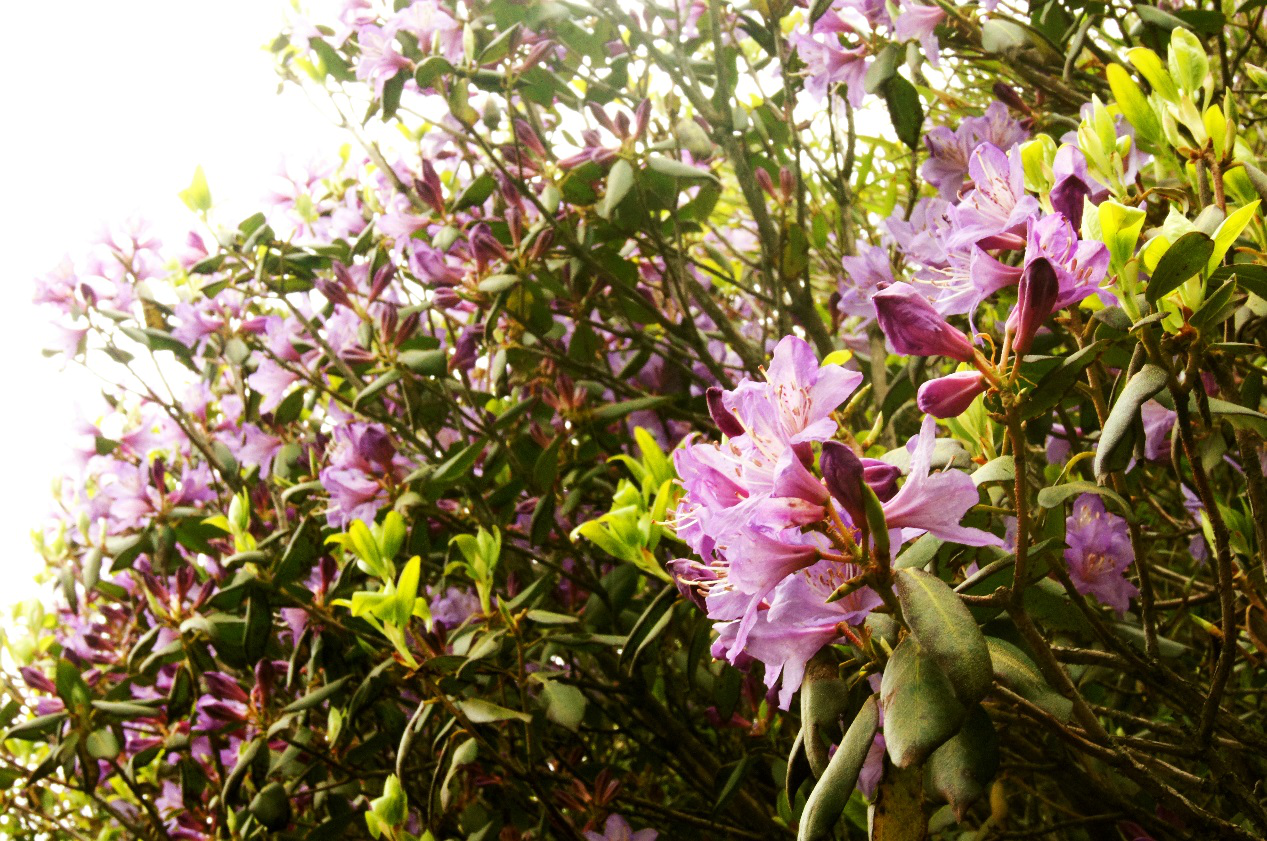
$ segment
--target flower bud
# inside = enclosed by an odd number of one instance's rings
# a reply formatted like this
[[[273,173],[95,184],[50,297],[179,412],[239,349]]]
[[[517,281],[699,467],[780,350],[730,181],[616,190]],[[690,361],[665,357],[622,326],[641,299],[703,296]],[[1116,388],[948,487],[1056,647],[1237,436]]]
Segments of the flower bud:
[[[1045,258],[1038,258],[1031,262],[1022,273],[1018,288],[1018,303],[1007,324],[1014,329],[1013,348],[1020,355],[1028,350],[1036,333],[1043,323],[1052,314],[1059,296],[1060,284],[1053,265]]]
[[[744,435],[745,431],[742,425],[733,413],[725,408],[722,399],[723,391],[719,388],[714,386],[706,390],[706,400],[710,414],[721,432],[729,438],[734,438]]]
[[[926,382],[919,388],[917,395],[917,405],[921,412],[937,418],[947,418],[956,417],[964,412],[978,395],[986,390],[985,378],[978,371],[963,371]]]
[[[849,515],[853,523],[860,525],[866,522],[866,517],[862,489],[864,478],[864,467],[858,456],[845,444],[835,441],[828,441],[823,444],[820,459],[820,469],[829,492],[842,506]]]
[[[901,469],[891,463],[864,457],[861,461],[863,468],[863,480],[872,490],[881,502],[885,502],[892,498],[897,492],[897,480],[902,474]]]
[[[875,294],[873,298],[879,324],[893,349],[900,354],[924,356],[945,356],[965,362],[973,361],[975,351],[968,337],[950,325],[946,321],[923,296],[907,283],[897,282]]]

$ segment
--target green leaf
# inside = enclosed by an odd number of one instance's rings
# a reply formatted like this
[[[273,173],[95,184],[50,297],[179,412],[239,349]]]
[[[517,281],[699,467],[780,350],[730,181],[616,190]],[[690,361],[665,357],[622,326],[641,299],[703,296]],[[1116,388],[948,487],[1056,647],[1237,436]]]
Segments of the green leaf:
[[[1045,414],[1057,406],[1086,369],[1107,349],[1109,344],[1107,340],[1100,340],[1084,347],[1066,358],[1055,368],[1045,374],[1028,394],[1022,407],[1022,415],[1027,420]]]
[[[1205,234],[1198,231],[1193,231],[1183,235],[1171,245],[1161,257],[1145,289],[1145,296],[1150,303],[1155,303],[1163,297],[1173,291],[1204,268],[1215,248],[1215,241]]]
[[[961,598],[941,579],[920,569],[900,569],[894,574],[894,588],[906,622],[923,650],[949,678],[956,697],[968,704],[980,700],[988,691],[992,683],[989,653],[979,627]]]
[[[202,166],[197,166],[190,184],[187,188],[179,192],[178,196],[189,209],[197,213],[205,213],[212,207],[211,193]]]
[[[711,172],[676,159],[660,156],[652,156],[647,159],[647,164],[650,169],[661,174],[679,178],[719,180]]]
[[[966,710],[956,697],[950,680],[929,654],[923,650],[914,635],[905,637],[893,652],[885,668],[881,685],[880,702],[884,712],[884,734],[890,759],[901,769],[919,764],[957,732],[966,715]]]
[[[394,118],[399,107],[404,86],[407,79],[411,78],[411,74],[406,70],[400,70],[384,84],[382,96],[382,118],[384,122],[389,121]]]
[[[291,820],[291,805],[285,789],[279,782],[272,782],[263,787],[250,802],[249,809],[250,815],[267,830],[274,831],[285,829]]]
[[[492,193],[496,186],[496,181],[493,176],[485,172],[472,180],[453,202],[452,212],[456,213],[483,203]]]
[[[109,760],[117,758],[121,750],[119,742],[113,731],[108,728],[103,728],[90,733],[87,737],[84,744],[88,754],[92,758],[98,760]]]
[[[1171,76],[1176,82],[1180,90],[1188,94],[1194,94],[1203,88],[1209,74],[1209,61],[1204,48],[1199,39],[1185,28],[1180,27],[1173,29],[1168,54],[1168,67]]]
[[[1063,697],[1048,685],[1032,661],[1020,649],[1008,642],[988,636],[986,640],[988,646],[994,675],[998,682],[1045,710],[1061,721],[1068,721],[1072,711],[1072,701]]]
[[[856,681],[852,689],[840,678],[835,656],[828,649],[812,658],[807,665],[800,691],[800,707],[803,747],[813,775],[821,778],[829,762],[830,747],[839,741],[842,723],[851,721],[872,691],[864,680]]]
[[[1167,375],[1163,369],[1148,362],[1128,381],[1122,393],[1114,404],[1103,426],[1094,461],[1094,469],[1097,479],[1102,479],[1112,471],[1113,465],[1120,461],[1118,457],[1132,427],[1139,417],[1142,405],[1166,385]]]
[[[1123,205],[1115,201],[1107,200],[1100,204],[1097,212],[1102,240],[1109,249],[1112,267],[1119,272],[1133,256],[1136,244],[1144,223],[1146,214],[1143,210]]]
[[[598,407],[588,415],[591,420],[602,423],[608,423],[622,418],[634,412],[660,407],[673,402],[673,398],[669,396],[648,396],[650,397],[637,398]]]
[[[1036,497],[1040,507],[1047,509],[1054,508],[1063,504],[1072,497],[1086,493],[1095,494],[1113,501],[1128,518],[1131,516],[1131,508],[1125,499],[1111,489],[1088,482],[1082,481],[1074,481],[1041,489]]]
[[[1225,283],[1234,277],[1239,287],[1267,301],[1267,265],[1244,263],[1235,263],[1219,267],[1212,272],[1209,278],[1210,285]]]
[[[1155,146],[1163,141],[1163,130],[1159,119],[1151,104],[1139,86],[1121,65],[1109,64],[1105,70],[1114,98],[1128,121],[1136,130],[1141,138]]]
[[[634,184],[634,171],[630,162],[623,157],[615,161],[608,175],[606,192],[598,210],[599,215],[606,219],[610,219],[613,212],[630,191]]]
[[[568,730],[575,732],[584,718],[587,702],[585,695],[577,687],[555,680],[544,682],[542,693],[546,703],[546,718]]]
[[[473,723],[482,724],[508,720],[531,721],[531,716],[522,712],[506,708],[485,700],[476,698],[470,698],[459,701],[459,706],[465,716]]]
[[[1261,204],[1261,200],[1256,200],[1230,213],[1220,224],[1214,233],[1213,238],[1214,246],[1207,267],[1207,271],[1213,271],[1222,261],[1227,252],[1251,220]]]
[[[878,729],[879,711],[873,695],[865,703],[850,725],[841,742],[807,800],[798,828],[797,841],[815,841],[829,837],[845,808],[857,784],[858,777]],[[886,717],[886,740],[888,727]]]
[[[1179,92],[1172,78],[1156,52],[1144,47],[1137,47],[1128,51],[1127,58],[1145,78],[1151,87],[1162,99],[1172,103],[1177,103],[1179,99]]]
[[[879,94],[896,74],[900,54],[898,45],[893,43],[886,43],[865,73],[863,83],[865,92],[869,94]]]
[[[58,728],[61,723],[68,718],[68,714],[63,711],[36,717],[13,726],[4,733],[3,740],[15,739],[32,742],[43,741]]]
[[[974,483],[978,486],[991,482],[1010,482],[1015,480],[1015,466],[1013,457],[1005,454],[994,459],[974,471],[971,477]]]
[[[892,123],[899,139],[912,150],[916,150],[921,144],[921,129],[924,119],[923,107],[916,89],[913,84],[900,75],[894,75],[889,81],[884,90],[885,100]]]
[[[441,349],[422,350],[412,349],[401,352],[397,358],[399,362],[414,373],[424,376],[443,376],[447,371],[447,358],[445,350]]]
[[[1189,319],[1189,324],[1200,333],[1207,334],[1233,314],[1240,306],[1233,300],[1237,289],[1237,280],[1229,279],[1211,293],[1201,304]]]
[[[353,410],[359,408],[363,401],[375,396],[400,379],[401,375],[399,369],[392,368],[378,377],[359,392],[353,402]]]
[[[934,791],[949,803],[958,820],[962,822],[969,807],[983,795],[997,772],[999,763],[998,736],[988,713],[978,704],[971,709],[961,731],[933,753],[925,766],[926,787]]]

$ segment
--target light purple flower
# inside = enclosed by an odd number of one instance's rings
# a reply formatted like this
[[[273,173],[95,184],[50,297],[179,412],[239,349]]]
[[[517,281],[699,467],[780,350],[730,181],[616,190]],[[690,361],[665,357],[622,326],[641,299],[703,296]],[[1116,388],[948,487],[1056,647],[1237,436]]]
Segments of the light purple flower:
[[[967,474],[953,469],[930,474],[932,456],[936,441],[936,425],[932,416],[925,416],[911,456],[910,468],[905,482],[894,497],[882,506],[889,529],[902,529],[904,541],[925,531],[949,542],[971,546],[998,546],[1002,541],[997,536],[983,530],[959,525],[964,515],[980,501],[977,486]]]
[[[893,23],[895,39],[899,41],[918,40],[932,67],[939,67],[939,42],[934,32],[935,28],[945,17],[945,11],[936,5],[926,5],[906,0],[899,0],[899,12]]]
[[[886,249],[860,242],[857,256],[846,256],[841,260],[844,273],[839,285],[840,300],[837,308],[844,316],[858,316],[868,320],[875,318],[875,308],[871,298],[876,292],[895,283],[890,260]]]
[[[1005,105],[995,100],[986,110],[983,116],[964,118],[954,131],[942,125],[934,127],[923,137],[930,156],[921,169],[921,174],[927,182],[938,188],[942,200],[955,201],[968,171],[969,159],[973,151],[982,143],[990,143],[1003,150],[1009,150],[1028,136],[1028,132],[1015,120],[1011,118]]]
[[[1025,192],[1023,165],[1018,147],[1006,152],[993,144],[987,142],[979,145],[969,158],[969,176],[973,186],[951,213],[955,228],[946,245],[956,248],[975,243],[984,248],[1022,248],[1025,243],[1023,232],[1030,217],[1039,215],[1039,207],[1036,199]]]
[[[1093,494],[1081,494],[1076,501],[1071,514],[1066,521],[1066,548],[1064,556],[1073,585],[1078,592],[1087,595],[1110,607],[1121,617],[1129,607],[1129,600],[1139,593],[1138,589],[1124,577],[1125,571],[1135,560],[1127,523],[1123,518],[1108,513],[1099,497]]]
[[[657,841],[658,831],[651,829],[644,829],[634,832],[626,819],[616,814],[610,814],[606,820],[602,834],[591,830],[584,833],[586,841]]]
[[[1144,455],[1147,460],[1157,460],[1168,458],[1170,449],[1167,439],[1177,419],[1177,414],[1161,405],[1158,401],[1150,399],[1141,406],[1141,415],[1145,434]]]
[[[1093,204],[1099,204],[1108,194],[1107,188],[1088,175],[1086,159],[1080,149],[1072,145],[1063,145],[1058,149],[1053,165],[1054,184],[1050,192],[1050,198],[1053,209],[1068,218],[1075,229],[1080,228],[1086,199],[1090,199]]]
[[[840,83],[845,84],[848,101],[855,107],[861,106],[865,97],[863,82],[870,60],[868,49],[864,46],[849,48],[842,47],[837,33],[852,29],[833,12],[829,11],[815,24],[813,34],[793,33],[789,38],[805,66],[805,90],[818,101],[824,99],[830,87]]]

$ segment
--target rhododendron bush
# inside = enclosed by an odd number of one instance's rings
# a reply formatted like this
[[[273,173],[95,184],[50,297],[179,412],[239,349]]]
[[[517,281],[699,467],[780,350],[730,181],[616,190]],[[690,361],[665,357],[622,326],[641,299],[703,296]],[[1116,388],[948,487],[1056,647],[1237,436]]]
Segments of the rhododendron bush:
[[[163,242],[143,223],[121,225],[38,280],[37,295],[57,327],[56,358],[100,375],[105,403],[84,430],[37,545],[47,562],[47,598],[17,610],[6,633],[0,834],[33,839],[390,839],[969,838],[1252,839],[1266,835],[1267,494],[1263,376],[1267,371],[1267,39],[1261,0],[1154,6],[1053,0],[622,3],[543,0],[347,0],[333,18],[301,17],[271,45],[281,73],[342,121],[349,143],[322,161],[292,162],[247,220],[223,218],[201,173],[182,196],[200,218],[186,239]]]

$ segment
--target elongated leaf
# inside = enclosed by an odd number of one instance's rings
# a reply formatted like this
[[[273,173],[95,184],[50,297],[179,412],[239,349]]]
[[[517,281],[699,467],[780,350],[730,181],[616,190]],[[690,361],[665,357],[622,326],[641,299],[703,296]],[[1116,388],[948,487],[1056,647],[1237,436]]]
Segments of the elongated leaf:
[[[874,696],[867,700],[849,727],[842,741],[807,800],[798,829],[798,841],[814,841],[828,837],[844,810],[857,784],[857,780],[878,728],[878,706]]]
[[[304,695],[284,708],[283,713],[294,713],[313,708],[319,705],[330,698],[336,693],[351,679],[348,675],[337,679]]]
[[[1145,365],[1128,382],[1112,408],[1102,430],[1094,461],[1094,468],[1097,479],[1102,479],[1110,473],[1119,459],[1116,458],[1127,439],[1132,426],[1139,416],[1142,405],[1165,386],[1167,379],[1166,371],[1150,363]]]
[[[614,163],[608,175],[606,192],[599,208],[599,214],[604,218],[610,218],[615,209],[630,191],[634,183],[634,169],[628,160],[621,158]]]
[[[1095,494],[1110,500],[1115,503],[1123,514],[1129,518],[1132,510],[1126,500],[1112,490],[1089,482],[1075,481],[1045,488],[1039,491],[1037,501],[1042,508],[1055,508],[1075,496],[1085,493]]]
[[[923,650],[949,678],[956,696],[965,703],[979,701],[988,691],[992,682],[989,652],[979,627],[961,598],[941,579],[920,569],[901,569],[894,574],[894,586],[905,620]]]
[[[915,636],[908,636],[896,647],[887,664],[882,679],[880,701],[885,718],[884,732],[888,754],[895,765],[904,768],[919,764],[957,732],[966,715],[966,710],[956,697],[950,680],[930,655],[923,651]]]
[[[906,146],[913,150],[917,149],[921,142],[921,129],[924,119],[924,112],[918,93],[913,85],[903,77],[895,74],[888,82],[884,90],[885,102],[897,136]]]
[[[1063,697],[1048,685],[1032,661],[1020,649],[1008,642],[987,636],[986,640],[989,649],[994,675],[1000,683],[1050,713],[1059,720],[1068,721],[1072,711],[1072,701]]]
[[[1177,288],[1204,268],[1214,250],[1215,241],[1202,232],[1193,231],[1183,235],[1171,245],[1161,257],[1148,283],[1145,294],[1148,301],[1154,303]]]
[[[525,713],[507,708],[478,698],[463,699],[459,705],[462,711],[471,722],[477,724],[489,723],[508,720],[531,721],[531,716]]]
[[[989,715],[979,704],[971,709],[961,731],[934,752],[925,766],[926,788],[932,789],[950,805],[958,820],[962,821],[969,807],[984,793],[997,772],[999,762],[998,737]]]
[[[1057,406],[1086,369],[1106,350],[1109,344],[1107,340],[1100,340],[1085,347],[1066,358],[1056,367],[1043,376],[1026,398],[1022,412],[1025,419],[1031,419],[1047,413]]]
[[[676,159],[659,156],[652,156],[647,159],[647,164],[650,169],[661,174],[681,178],[718,180],[711,172]]]

